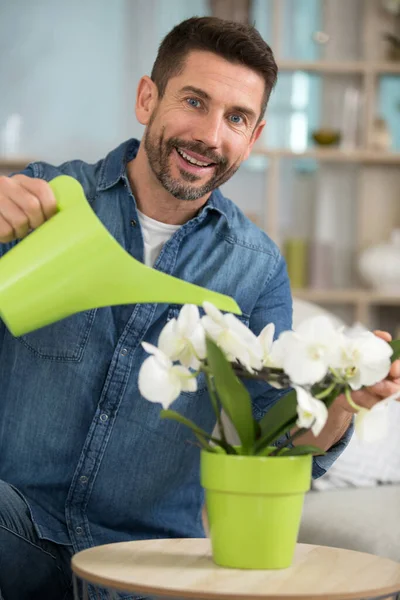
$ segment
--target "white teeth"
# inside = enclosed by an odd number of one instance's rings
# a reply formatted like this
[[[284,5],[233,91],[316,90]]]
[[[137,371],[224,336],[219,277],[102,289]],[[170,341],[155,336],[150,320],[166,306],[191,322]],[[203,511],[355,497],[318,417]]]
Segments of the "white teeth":
[[[187,154],[183,151],[179,149],[177,149],[178,153],[186,160],[192,164],[203,167],[209,166],[209,165],[213,163],[205,163],[197,160]]]

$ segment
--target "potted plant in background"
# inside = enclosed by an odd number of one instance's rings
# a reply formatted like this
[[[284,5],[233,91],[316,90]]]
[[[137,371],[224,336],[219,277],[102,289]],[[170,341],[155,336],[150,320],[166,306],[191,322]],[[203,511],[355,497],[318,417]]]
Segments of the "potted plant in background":
[[[312,455],[324,453],[315,446],[292,444],[310,428],[317,437],[326,423],[329,407],[337,396],[343,393],[357,412],[355,418],[356,432],[367,440],[382,433],[382,413],[390,399],[380,402],[370,411],[355,406],[350,391],[376,383],[388,375],[391,362],[400,355],[400,341],[388,343],[368,331],[355,328],[347,331],[336,329],[326,317],[316,317],[303,322],[296,332],[286,330],[274,341],[274,325],[269,323],[257,337],[231,313],[223,314],[210,303],[204,303],[205,316],[201,318],[197,306],[184,305],[177,319],[171,319],[162,330],[156,347],[143,341],[143,347],[150,355],[142,364],[139,374],[139,390],[148,401],[162,403],[161,417],[174,419],[191,429],[201,447],[201,482],[204,487],[214,561],[221,566],[256,569],[276,569],[290,566],[296,545],[305,493],[309,490],[311,481]],[[182,391],[194,392],[197,388],[197,377],[201,371],[206,374],[209,396],[221,434],[218,438],[205,431],[169,407]],[[254,420],[250,395],[242,381],[246,378],[256,378],[276,387],[293,388],[281,397],[260,421]],[[221,418],[222,408],[237,432],[241,444],[234,446],[228,442]]]

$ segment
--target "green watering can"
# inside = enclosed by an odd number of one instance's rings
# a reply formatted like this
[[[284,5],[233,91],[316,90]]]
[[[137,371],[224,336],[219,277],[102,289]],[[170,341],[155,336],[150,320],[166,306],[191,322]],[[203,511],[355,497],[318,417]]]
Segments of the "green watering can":
[[[57,202],[58,212],[3,256],[0,260],[0,317],[14,336],[19,336],[82,311],[105,306],[141,303],[168,303],[201,305],[205,301],[209,301],[222,310],[242,314],[236,302],[230,297],[186,282],[148,267],[131,257],[108,232],[91,208],[78,181],[71,177],[62,175],[49,182]]]

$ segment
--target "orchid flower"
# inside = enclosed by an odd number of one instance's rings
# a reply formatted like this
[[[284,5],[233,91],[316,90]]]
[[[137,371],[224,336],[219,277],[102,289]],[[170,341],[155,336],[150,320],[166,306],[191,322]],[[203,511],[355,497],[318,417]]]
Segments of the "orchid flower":
[[[385,437],[388,427],[388,410],[389,402],[395,401],[400,398],[400,392],[398,392],[377,403],[370,409],[360,408],[359,412],[355,415],[355,431],[358,438],[363,441],[368,442],[375,442]]]
[[[188,304],[183,306],[177,319],[173,318],[167,323],[161,332],[158,341],[158,348],[173,361],[180,361],[183,366],[196,370],[200,367],[201,361],[206,357],[205,333],[201,324],[199,312],[197,306]]]
[[[201,320],[203,326],[207,335],[219,346],[231,362],[238,361],[251,373],[254,369],[260,370],[262,366],[262,349],[259,341],[252,331],[247,327],[236,317],[232,314],[222,314],[215,306],[208,302],[204,302],[203,306],[206,314]]]
[[[174,400],[184,391],[193,392],[197,390],[197,381],[189,369],[181,365],[174,365],[170,358],[163,352],[153,345],[146,342],[142,342],[142,346],[151,356],[144,361],[139,371],[138,383],[140,392],[144,398],[152,402],[162,404],[163,408],[167,409]]]
[[[260,333],[258,337],[261,346],[262,352],[262,367],[274,367],[278,366],[273,361],[271,355],[274,338],[275,330],[275,325],[272,323],[268,323],[263,329]]]
[[[282,367],[293,383],[300,385],[311,385],[323,379],[327,372],[330,365],[332,354],[332,349],[338,346],[339,333],[328,318],[324,316],[320,316],[304,320],[296,331],[284,331],[273,344],[271,354],[272,361]]]
[[[298,418],[296,425],[300,428],[311,428],[313,435],[318,436],[324,427],[328,417],[328,410],[326,406],[322,401],[315,398],[303,388],[298,386],[294,386],[297,396],[297,408]]]
[[[331,366],[339,369],[342,375],[345,376],[349,384],[353,390],[357,390],[364,386],[370,386],[375,384],[384,379],[389,372],[391,364],[390,358],[393,352],[389,344],[369,331],[361,331],[358,329],[354,329],[341,336],[341,340],[339,344],[336,359],[332,360]]]

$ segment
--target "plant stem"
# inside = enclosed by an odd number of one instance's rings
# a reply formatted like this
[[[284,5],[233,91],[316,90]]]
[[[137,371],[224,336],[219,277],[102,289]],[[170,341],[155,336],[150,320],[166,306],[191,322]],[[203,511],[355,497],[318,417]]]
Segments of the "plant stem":
[[[319,399],[323,399],[330,395],[331,393],[334,389],[337,383],[333,382],[330,387],[327,388],[314,396],[315,398]]]
[[[265,367],[262,371],[256,371],[253,373],[251,373],[244,368],[238,365],[233,363],[232,366],[235,373],[238,377],[268,382],[275,382],[284,387],[290,387],[290,379],[281,369]]]
[[[337,381],[345,385],[347,383],[345,378],[344,378],[340,375],[339,374],[334,368],[330,367],[330,370],[333,375],[336,379]]]
[[[207,380],[210,397],[216,416],[219,431],[221,436],[221,440],[224,444],[228,444],[226,437],[222,420],[221,416],[221,412],[218,400],[215,389],[213,380],[209,370],[206,373]]]
[[[345,396],[350,406],[357,412],[361,411],[361,407],[356,404],[351,397],[351,393],[349,388],[347,386],[346,389],[344,391]]]
[[[294,434],[289,436],[282,445],[278,446],[277,447],[270,455],[271,456],[275,456],[279,455],[280,451],[287,447],[288,446],[293,442],[293,440],[301,436],[307,432],[311,427],[309,428],[301,428],[294,433]]]

